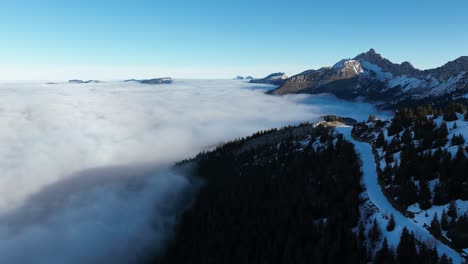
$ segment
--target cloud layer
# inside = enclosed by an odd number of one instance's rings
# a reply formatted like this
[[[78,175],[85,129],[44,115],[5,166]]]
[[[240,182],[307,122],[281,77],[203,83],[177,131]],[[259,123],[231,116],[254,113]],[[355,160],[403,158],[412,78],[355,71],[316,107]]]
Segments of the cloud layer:
[[[73,263],[132,262],[150,245],[156,250],[162,250],[174,227],[176,214],[180,212],[193,185],[187,177],[165,168],[169,163],[195,155],[199,151],[234,138],[248,135],[256,131],[306,121],[315,121],[323,114],[339,114],[363,120],[376,110],[369,104],[343,102],[329,95],[296,95],[276,97],[263,94],[265,86],[227,80],[176,80],[173,84],[156,86],[120,82],[81,85],[67,84],[48,85],[36,83],[0,83],[0,194],[0,263]]]

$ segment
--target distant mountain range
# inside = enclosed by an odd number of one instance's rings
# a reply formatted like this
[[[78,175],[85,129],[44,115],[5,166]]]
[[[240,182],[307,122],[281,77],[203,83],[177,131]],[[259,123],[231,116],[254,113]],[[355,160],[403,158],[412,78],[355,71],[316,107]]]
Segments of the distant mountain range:
[[[87,80],[87,81],[76,79],[72,79],[74,80],[69,80],[68,83],[73,84],[80,84],[95,83],[99,83],[102,81],[94,80]],[[48,84],[52,84],[54,83],[50,83]]]
[[[255,79],[251,76],[247,76],[245,77],[241,76],[237,76],[233,79],[236,80],[250,80]]]
[[[274,84],[272,85],[283,85],[288,77],[282,72],[277,72],[279,73],[273,73],[269,75],[264,78],[256,79],[251,79],[250,82],[251,83]]]
[[[124,82],[137,82],[143,84],[152,84],[150,85],[159,84],[171,84],[173,81],[174,80],[170,77],[162,77],[162,78],[144,79],[140,80],[134,79],[125,80]]]
[[[296,93],[308,93],[312,94],[323,93],[331,93],[341,98],[350,100],[360,98],[375,102],[379,102],[387,106],[398,105],[415,101],[427,101],[436,98],[447,101],[454,100],[466,100],[468,91],[468,56],[463,56],[440,67],[434,69],[424,70],[415,69],[409,62],[397,64],[384,58],[372,49],[351,59],[345,59],[338,62],[333,67],[323,67],[317,70],[309,70],[288,78],[283,81],[278,88],[269,93],[278,95]]]

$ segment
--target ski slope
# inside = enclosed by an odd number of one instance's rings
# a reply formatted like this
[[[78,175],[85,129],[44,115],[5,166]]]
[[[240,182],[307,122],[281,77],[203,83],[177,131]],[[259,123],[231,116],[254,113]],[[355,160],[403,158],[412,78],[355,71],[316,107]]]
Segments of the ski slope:
[[[369,198],[379,210],[387,214],[393,214],[396,225],[404,227],[405,225],[408,230],[413,232],[418,240],[424,242],[431,241],[432,244],[436,246],[440,256],[445,253],[445,254],[453,259],[453,263],[462,263],[463,259],[456,251],[444,244],[432,236],[428,230],[416,224],[413,220],[402,215],[398,210],[394,209],[383,193],[377,179],[376,165],[374,161],[374,158],[371,147],[369,144],[355,140],[351,135],[351,131],[352,127],[336,127],[337,131],[343,134],[346,139],[354,144],[357,152],[359,153],[362,161],[362,170],[363,176],[362,181],[364,184]]]

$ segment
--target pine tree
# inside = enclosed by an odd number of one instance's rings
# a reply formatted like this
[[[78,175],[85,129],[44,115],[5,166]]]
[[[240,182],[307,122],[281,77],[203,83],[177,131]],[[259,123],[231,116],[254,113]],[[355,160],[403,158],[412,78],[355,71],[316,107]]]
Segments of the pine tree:
[[[397,248],[397,261],[400,263],[417,263],[418,256],[417,255],[416,245],[414,237],[414,235],[409,233],[408,228],[404,227],[401,235],[399,244]]]
[[[447,144],[448,129],[446,123],[447,122],[442,122],[442,123],[437,131],[437,134],[436,147],[440,147],[445,146],[446,142]]]
[[[419,246],[419,254],[418,263],[433,264],[438,264],[438,255],[436,247],[430,248],[429,249],[425,243],[421,243]]]
[[[375,146],[376,148],[380,148],[384,146],[385,144],[386,146],[385,141],[385,139],[383,131],[381,131],[378,136],[375,142]]]
[[[443,119],[446,121],[453,121],[457,120],[457,116],[454,110],[450,107],[446,109],[443,114]]]
[[[431,206],[431,193],[428,186],[427,181],[423,180],[421,180],[419,186],[418,200],[420,205],[420,208],[423,210],[429,209]]]
[[[373,243],[375,242],[380,238],[381,234],[380,228],[378,223],[376,219],[374,219],[373,225],[371,229],[369,231],[368,237],[369,235],[369,237]]]
[[[412,137],[410,129],[405,129],[405,130],[402,135],[401,141],[406,145],[410,144],[412,141]]]
[[[381,249],[376,253],[373,263],[378,264],[389,264],[394,263],[394,255],[391,251],[388,246],[388,243],[386,238],[384,238]]]
[[[388,135],[391,136],[395,134],[398,134],[403,128],[402,122],[400,116],[396,113],[388,129]]]
[[[452,128],[453,129],[457,129],[458,127],[457,122],[455,122]]]
[[[449,214],[447,215],[453,218],[456,218],[457,216],[457,208],[456,201],[454,200],[452,200],[449,205],[447,214]]]
[[[449,196],[448,198],[447,188],[446,184],[442,182],[435,185],[434,190],[434,195],[433,204],[436,205],[442,205],[447,203],[448,201],[449,203]]]
[[[438,263],[443,264],[449,264],[453,263],[450,261],[452,260],[448,258],[448,256],[444,253],[441,257],[440,262]]]
[[[360,222],[359,227],[358,238],[361,240],[359,241],[364,241],[365,239],[365,228],[362,222]]]
[[[448,216],[447,215],[445,209],[442,212],[441,221],[441,225],[442,229],[447,230],[448,230],[449,226]]]
[[[452,146],[463,145],[465,142],[465,140],[462,134],[456,135],[454,134],[452,137],[451,142]]]
[[[431,230],[436,236],[440,236],[441,234],[441,230],[440,221],[439,223],[437,212],[434,215],[433,220],[431,222]]]
[[[428,149],[432,148],[434,137],[434,132],[435,131],[426,129],[421,133],[423,134],[422,141],[422,148],[424,149]],[[437,140],[436,144],[441,146],[445,145],[444,142],[444,138],[442,137],[438,137]]]
[[[395,226],[395,222],[393,214],[391,214],[390,217],[389,221],[386,228],[388,232],[389,231],[390,232],[394,230]]]

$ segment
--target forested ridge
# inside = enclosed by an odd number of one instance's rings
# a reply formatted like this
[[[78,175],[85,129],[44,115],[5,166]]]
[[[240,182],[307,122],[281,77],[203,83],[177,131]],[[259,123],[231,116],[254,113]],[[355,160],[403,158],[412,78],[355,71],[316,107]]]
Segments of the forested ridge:
[[[344,140],[329,128],[319,127],[312,134],[300,139],[287,138],[277,144],[264,146],[236,156],[231,148],[222,148],[204,154],[199,160],[195,174],[207,182],[200,192],[193,207],[183,215],[174,242],[161,262],[168,263],[181,263],[188,259],[192,263],[304,263],[308,262],[331,263],[347,262],[352,263],[364,263],[366,259],[366,252],[361,246],[357,237],[352,231],[359,218],[360,169],[357,157],[352,144]]]
[[[284,129],[261,132],[252,137],[236,140],[208,152],[201,153],[194,159],[178,164],[195,163],[195,177],[203,179],[204,184],[190,209],[182,215],[173,239],[164,255],[152,258],[151,263],[369,263],[451,263],[447,255],[439,256],[434,248],[417,241],[414,234],[404,228],[397,248],[390,247],[382,233],[385,228],[391,233],[395,227],[390,220],[388,226],[379,226],[375,221],[370,231],[364,231],[360,223],[366,221],[366,215],[361,215],[360,207],[364,202],[360,195],[364,190],[361,186],[361,172],[359,158],[353,146],[331,127],[318,126],[310,134],[297,137],[282,138],[280,142],[264,145],[242,152],[235,151],[252,140],[279,132]],[[368,247],[369,243],[376,248],[375,255]]]

